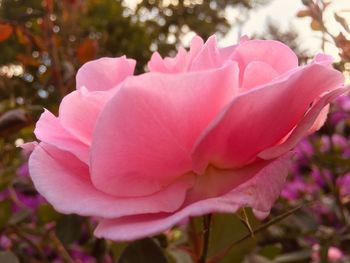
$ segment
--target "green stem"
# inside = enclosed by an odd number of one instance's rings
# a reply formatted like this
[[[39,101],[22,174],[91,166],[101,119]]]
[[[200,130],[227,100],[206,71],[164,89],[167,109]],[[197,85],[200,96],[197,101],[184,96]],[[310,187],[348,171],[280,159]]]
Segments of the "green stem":
[[[208,263],[214,263],[218,262],[222,259],[227,255],[228,255],[232,248],[244,241],[250,238],[263,230],[267,229],[270,226],[277,223],[282,220],[299,210],[305,207],[306,206],[311,205],[314,203],[311,202],[304,204],[294,208],[282,214],[263,224],[259,226],[254,230],[250,233],[244,236],[238,240],[234,242],[221,252],[208,260]]]
[[[199,263],[206,263],[207,253],[208,255],[209,243],[210,233],[211,217],[212,215],[211,214],[203,216],[203,229],[204,233],[202,254],[198,262]]]

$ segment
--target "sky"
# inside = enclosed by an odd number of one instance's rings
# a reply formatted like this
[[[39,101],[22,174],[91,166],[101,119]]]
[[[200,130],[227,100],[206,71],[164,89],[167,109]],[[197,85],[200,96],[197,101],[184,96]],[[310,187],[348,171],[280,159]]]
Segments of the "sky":
[[[273,0],[271,3],[257,10],[251,11],[248,19],[242,28],[242,33],[250,37],[257,33],[263,33],[266,25],[269,20],[279,25],[282,30],[285,30],[292,26],[299,34],[300,43],[302,47],[310,51],[311,54],[321,52],[321,33],[311,30],[310,26],[311,18],[297,18],[296,13],[300,10],[305,9],[301,0]],[[333,17],[334,11],[338,12],[350,22],[350,0],[333,0],[331,4],[328,8],[328,12],[325,13],[325,18],[327,26],[333,34],[338,35],[340,27]],[[233,29],[228,34],[223,41],[224,45],[229,44],[233,38],[237,42],[237,30]],[[339,59],[337,48],[330,44],[327,43],[325,53],[332,55],[337,59]],[[235,14],[235,10],[231,10],[233,17]],[[231,18],[231,13],[227,15]]]
[[[315,54],[322,51],[321,48],[321,36],[320,32],[312,31],[310,27],[311,18],[297,18],[296,13],[304,8],[301,0],[272,0],[269,4],[264,6],[261,8],[249,12],[249,17],[245,22],[241,29],[241,34],[251,37],[257,34],[260,35],[264,32],[266,24],[269,20],[279,25],[282,30],[285,30],[292,26],[299,34],[299,38],[301,47],[310,51],[311,54]],[[341,15],[347,18],[350,24],[350,0],[332,0],[332,5],[328,8],[329,12],[325,14],[328,26],[336,36],[339,32],[339,26],[333,17],[333,11],[347,10],[347,12],[342,12]],[[231,31],[224,37],[226,38],[220,40],[219,45],[224,46],[231,45],[236,43],[238,39],[237,27],[233,27]],[[337,49],[332,44],[327,44],[325,52],[335,57],[336,60],[339,60]],[[229,20],[233,21],[240,11],[235,8],[227,11],[227,16]],[[183,39],[186,45],[192,39],[193,35],[190,34]],[[132,7],[139,0],[124,0]]]

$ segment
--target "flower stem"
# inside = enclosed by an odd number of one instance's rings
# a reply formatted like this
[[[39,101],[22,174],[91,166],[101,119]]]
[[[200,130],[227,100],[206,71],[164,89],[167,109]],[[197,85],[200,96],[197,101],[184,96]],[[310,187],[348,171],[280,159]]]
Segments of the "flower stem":
[[[211,216],[213,215],[209,214],[204,216],[203,217],[203,228],[204,236],[203,240],[202,253],[198,263],[206,263],[207,253],[208,255],[209,242],[210,234]]]

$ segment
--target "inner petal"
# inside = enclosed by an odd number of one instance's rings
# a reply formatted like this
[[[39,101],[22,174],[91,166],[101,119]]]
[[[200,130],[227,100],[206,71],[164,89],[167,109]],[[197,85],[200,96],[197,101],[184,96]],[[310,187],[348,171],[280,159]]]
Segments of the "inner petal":
[[[250,63],[249,63],[246,68],[245,68],[240,91],[243,92],[258,86],[261,85],[265,84],[269,82],[273,79],[278,76],[278,74],[276,70],[270,65],[264,62],[260,61],[254,61]]]

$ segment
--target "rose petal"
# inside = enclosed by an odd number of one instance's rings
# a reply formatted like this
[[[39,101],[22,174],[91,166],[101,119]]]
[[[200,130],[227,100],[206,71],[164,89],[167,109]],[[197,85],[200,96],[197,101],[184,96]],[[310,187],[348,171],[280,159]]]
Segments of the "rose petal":
[[[264,62],[258,61],[254,61],[250,63],[249,63],[245,69],[241,87],[242,91],[240,92],[244,92],[250,89],[255,88],[261,85],[265,84],[269,82],[273,79],[278,76],[278,74],[274,69],[273,67],[268,64]]]
[[[321,94],[327,91],[332,90],[342,85],[343,79],[342,74],[336,71],[317,64],[312,64],[279,81],[274,82],[242,94],[234,99],[233,101],[217,119],[210,124],[197,141],[193,151],[193,156],[195,171],[199,173],[203,173],[205,169],[210,163],[217,167],[223,168],[230,168],[239,167],[246,164],[254,159],[259,152],[274,145],[283,139],[295,126],[301,119],[311,103]]]
[[[79,90],[74,91],[64,97],[60,105],[59,112],[59,119],[63,127],[64,127],[72,134],[87,145],[91,145],[92,133],[96,123],[97,118],[105,104],[112,95],[112,91],[117,89],[112,89],[108,92],[101,92],[97,91],[91,92],[87,91],[84,87]]]
[[[240,43],[236,48],[231,57],[231,59],[236,61],[239,63],[240,73],[240,83],[242,83],[243,76],[245,69],[250,62],[257,61],[263,62],[270,65],[279,75],[294,68],[298,67],[298,59],[294,52],[290,48],[284,44],[280,42],[272,40],[248,40]]]
[[[334,60],[332,56],[321,53],[320,53],[316,55],[312,62],[313,63],[322,64],[322,65],[327,67],[332,68],[332,64]]]
[[[53,145],[57,147],[62,150],[70,152],[80,159],[80,160],[88,164],[89,160],[89,145],[83,142],[74,136],[63,127],[60,122],[58,118],[56,117],[50,112],[45,109],[37,123],[34,132],[36,136],[39,140],[48,144]]]
[[[202,48],[198,53],[198,54],[192,62],[188,70],[193,72],[198,71],[212,69],[220,67],[227,61],[222,59],[218,48],[217,47],[216,35],[212,35],[206,42]]]
[[[85,87],[90,91],[101,91],[110,89],[116,86],[122,82],[126,77],[133,75],[134,69],[136,64],[136,60],[128,59],[124,56],[116,58],[102,58],[85,63],[78,71],[76,78],[77,85],[77,89],[81,89],[81,87]]]
[[[19,146],[22,150],[22,152],[25,156],[29,156],[33,151],[38,144],[38,142],[34,141],[32,142],[30,142],[24,143]]]
[[[148,63],[148,67],[151,72],[175,73],[187,72],[189,69],[189,67],[193,60],[201,50],[203,45],[203,40],[199,36],[195,36],[192,40],[190,46],[190,51],[188,52],[182,48],[180,48],[178,53],[175,58],[167,57],[163,59],[158,52],[153,53],[151,59]]]
[[[36,147],[29,160],[29,164],[30,174],[36,188],[55,208],[58,211],[62,213],[74,213],[87,216],[93,216],[107,218],[112,218],[143,213],[171,212],[179,208],[184,201],[187,188],[193,184],[193,176],[189,175],[181,178],[179,180],[162,191],[150,196],[134,198],[116,198],[99,191],[93,186],[89,178],[89,167],[69,153],[48,145],[42,143]]]
[[[165,187],[179,176],[192,170],[192,164],[190,153],[193,144],[201,132],[217,114],[232,98],[237,89],[237,80],[238,70],[235,64],[230,64],[219,69],[197,73],[193,73],[173,75],[154,73],[150,73],[131,78],[107,104],[98,121],[94,135],[92,150],[92,180],[95,186],[102,191],[118,196],[140,196],[154,193]]]
[[[289,154],[271,162],[267,165],[254,177],[223,196],[208,199],[196,202],[187,206],[175,213],[169,214],[159,214],[149,215],[151,214],[124,217],[117,219],[101,220],[94,233],[98,237],[102,237],[117,241],[128,241],[154,235],[160,233],[185,220],[189,217],[198,216],[210,213],[235,213],[240,207],[252,207],[256,216],[262,219],[268,215],[273,204],[279,195],[284,184],[290,164],[291,155]]]
[[[309,133],[314,131],[314,129],[320,128],[319,117],[323,110],[325,106],[337,97],[342,94],[349,90],[349,88],[341,88],[332,91],[325,95],[310,109],[292,132],[288,138],[283,143],[267,149],[258,154],[259,157],[265,159],[270,159],[275,158],[295,147],[298,142]],[[322,118],[325,116],[321,116]]]

